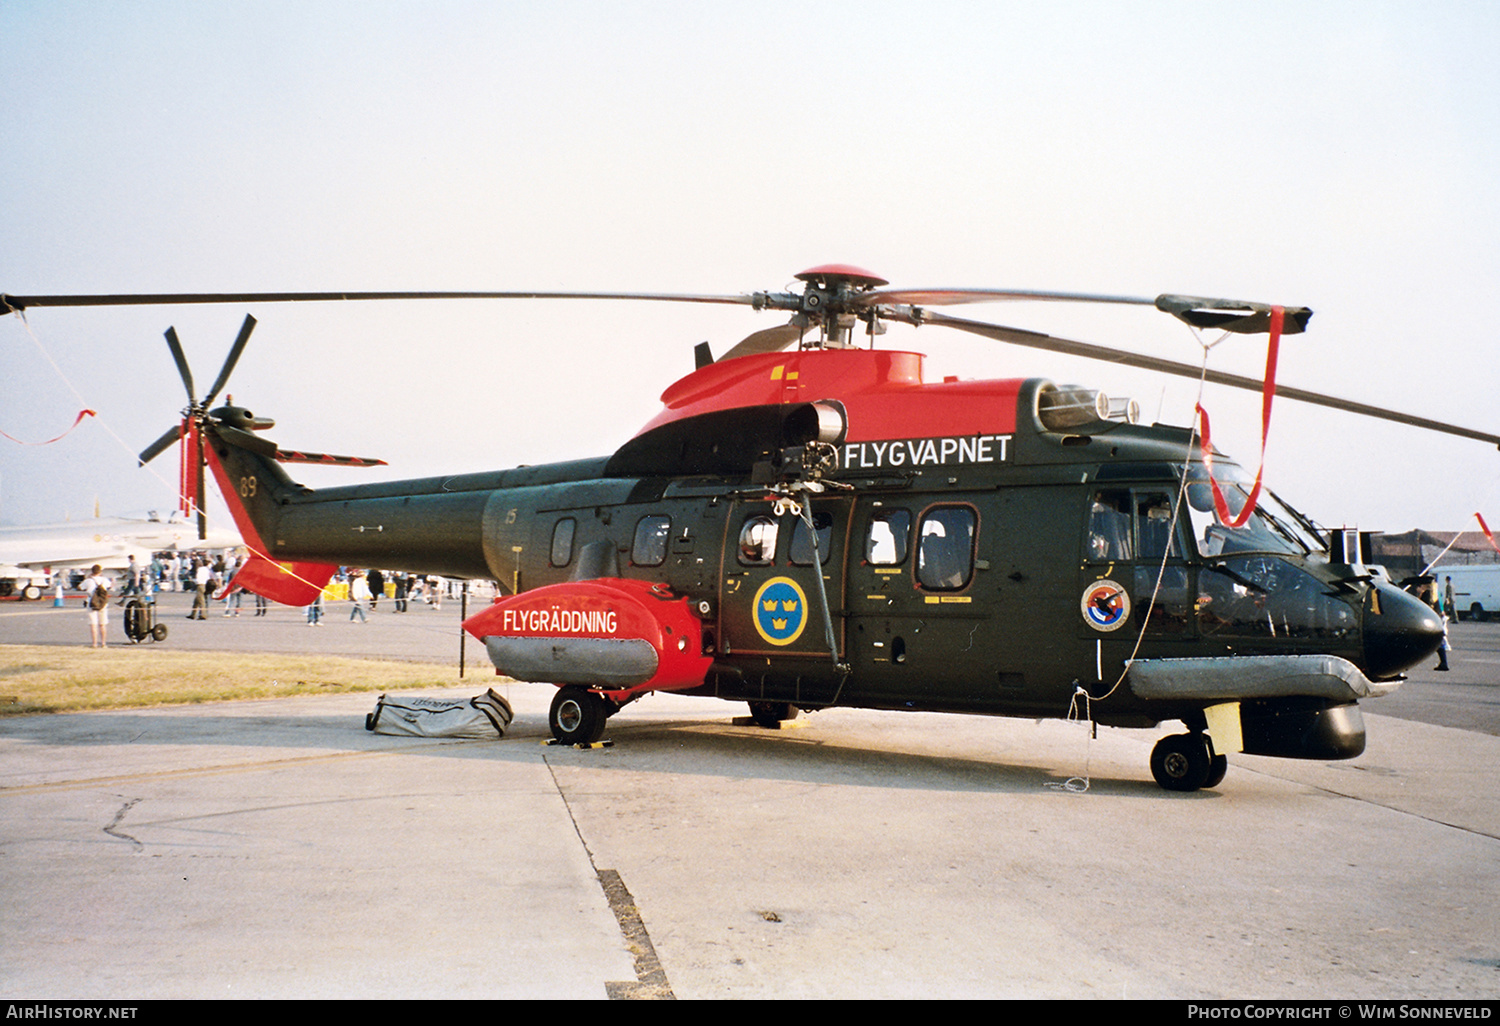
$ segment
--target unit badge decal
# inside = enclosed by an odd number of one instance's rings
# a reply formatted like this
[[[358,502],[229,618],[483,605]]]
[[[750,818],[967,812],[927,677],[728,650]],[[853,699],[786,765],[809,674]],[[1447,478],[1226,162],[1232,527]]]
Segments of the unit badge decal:
[[[804,592],[796,582],[787,577],[775,577],[765,582],[755,594],[753,619],[756,630],[765,641],[777,646],[784,646],[795,642],[802,632],[807,620],[807,600]]]
[[[1081,610],[1084,618],[1092,628],[1101,632],[1112,632],[1125,624],[1130,614],[1130,598],[1125,588],[1112,580],[1105,579],[1094,582],[1086,587],[1081,600]]]

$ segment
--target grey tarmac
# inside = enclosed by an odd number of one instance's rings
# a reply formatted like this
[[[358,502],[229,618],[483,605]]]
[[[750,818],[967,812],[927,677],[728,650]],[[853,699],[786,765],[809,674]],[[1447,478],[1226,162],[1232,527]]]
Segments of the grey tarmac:
[[[611,719],[611,747],[580,750],[546,745],[550,686],[500,683],[472,666],[461,691],[496,685],[518,712],[507,737],[489,742],[373,736],[362,728],[371,693],[0,720],[0,995],[19,1000],[232,997],[736,998],[1023,997],[1029,998],[1490,999],[1500,996],[1500,801],[1493,792],[1500,740],[1479,713],[1468,729],[1381,714],[1411,692],[1462,724],[1464,706],[1493,709],[1500,686],[1491,668],[1497,624],[1456,624],[1452,674],[1420,672],[1393,698],[1365,704],[1370,746],[1353,762],[1313,763],[1232,755],[1228,778],[1216,791],[1169,795],[1152,782],[1146,758],[1156,737],[1179,729],[1089,731],[1085,724],[835,709],[811,715],[778,732],[749,726],[737,705],[671,695],[650,695]],[[456,657],[456,608],[391,614],[383,606],[367,626],[343,622],[332,604],[326,629],[303,628],[296,610],[188,623],[173,619],[166,646],[363,652],[390,658]],[[0,642],[76,643],[87,638],[81,611],[0,606]]]

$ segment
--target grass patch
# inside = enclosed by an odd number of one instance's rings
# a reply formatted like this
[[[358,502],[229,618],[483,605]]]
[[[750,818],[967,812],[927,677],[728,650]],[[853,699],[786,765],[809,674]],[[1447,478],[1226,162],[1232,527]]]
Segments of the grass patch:
[[[342,692],[378,692],[475,685],[472,680],[459,681],[456,666],[368,660],[345,657],[174,651],[128,645],[104,649],[0,644],[0,716],[181,704]]]

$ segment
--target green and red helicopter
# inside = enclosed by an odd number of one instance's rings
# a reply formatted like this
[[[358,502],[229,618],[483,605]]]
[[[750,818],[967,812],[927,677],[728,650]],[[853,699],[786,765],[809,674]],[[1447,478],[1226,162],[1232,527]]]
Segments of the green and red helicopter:
[[[700,344],[694,371],[665,389],[662,411],[610,455],[482,473],[309,490],[287,475],[283,463],[379,463],[282,448],[263,435],[274,423],[238,405],[214,406],[256,323],[248,315],[216,382],[200,400],[175,331],[166,333],[190,400],[181,420],[139,455],[143,462],[182,442],[189,491],[211,470],[253,555],[233,584],[295,606],[309,603],[341,565],[496,581],[501,596],[463,625],[484,645],[499,674],[558,686],[549,723],[560,742],[594,743],[621,706],[656,690],[745,702],[765,726],[829,706],[1064,718],[1082,696],[1095,723],[1134,728],[1181,720],[1187,731],[1161,739],[1150,758],[1154,779],[1173,791],[1217,786],[1226,775],[1226,752],[1327,760],[1359,756],[1366,741],[1358,701],[1388,693],[1441,643],[1444,622],[1429,606],[1375,575],[1209,443],[1202,429],[1143,424],[1096,392],[1043,379],[926,381],[920,353],[875,347],[888,322],[948,327],[1001,341],[1199,378],[1200,368],[949,315],[934,308],[966,303],[1035,300],[1152,305],[1199,328],[1272,335],[1303,331],[1308,309],[1170,295],[1151,298],[975,289],[896,289],[861,268],[828,264],[800,274],[801,291],[716,295],[617,293],[324,293],[0,296],[0,307],[442,299],[596,299],[733,304],[790,314],[788,321],[753,333],[716,359]],[[1283,386],[1276,395],[1500,444],[1497,436]],[[1270,394],[1271,383],[1207,371],[1207,380]]]

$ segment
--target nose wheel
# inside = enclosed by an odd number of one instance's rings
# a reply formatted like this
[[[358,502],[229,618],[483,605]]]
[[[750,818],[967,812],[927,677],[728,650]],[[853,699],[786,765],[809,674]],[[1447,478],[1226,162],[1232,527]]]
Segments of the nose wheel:
[[[549,711],[549,726],[555,739],[564,744],[592,744],[602,738],[611,708],[603,697],[582,687],[567,686],[560,689],[554,698]]]
[[[1151,756],[1151,769],[1156,782],[1166,790],[1185,792],[1214,787],[1221,783],[1227,772],[1227,756],[1215,754],[1207,737],[1201,733],[1184,733],[1163,738],[1156,744]]]

